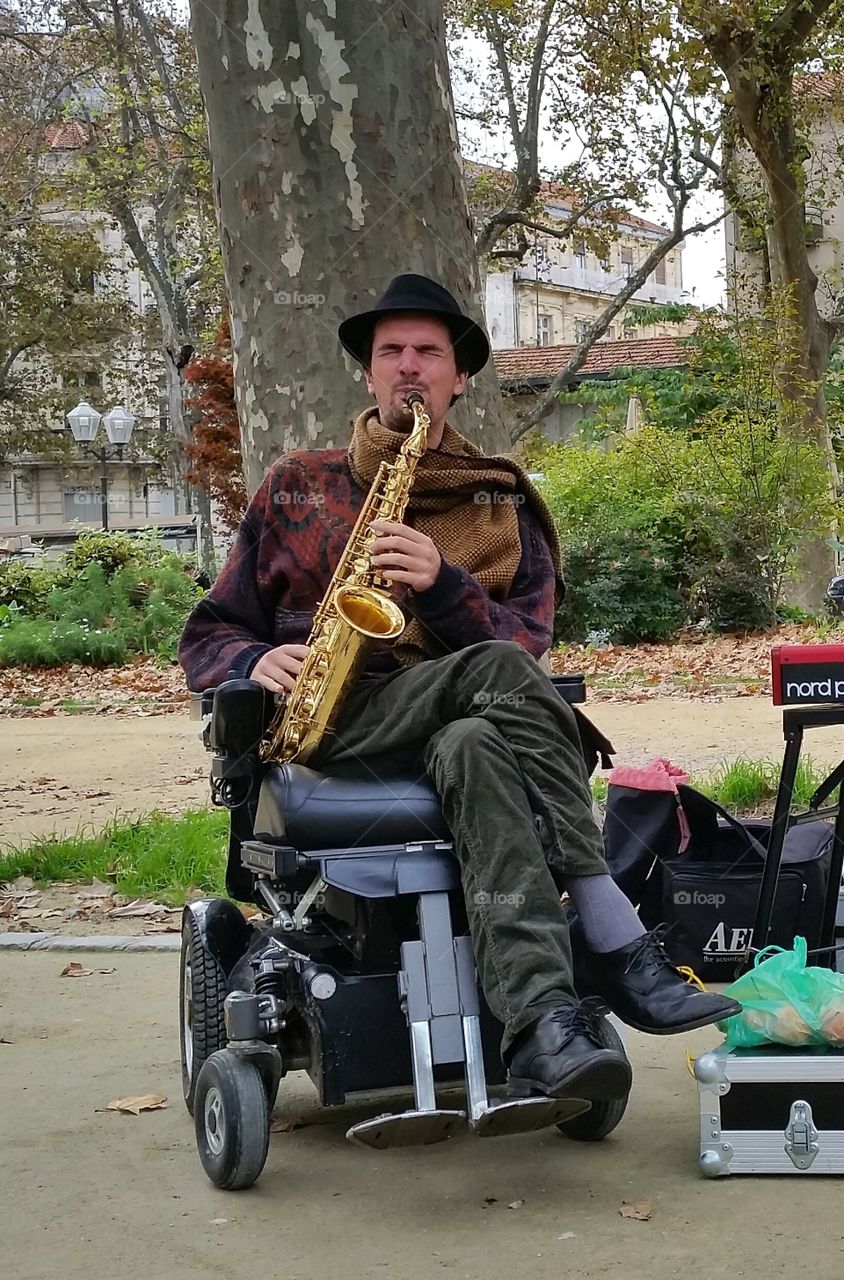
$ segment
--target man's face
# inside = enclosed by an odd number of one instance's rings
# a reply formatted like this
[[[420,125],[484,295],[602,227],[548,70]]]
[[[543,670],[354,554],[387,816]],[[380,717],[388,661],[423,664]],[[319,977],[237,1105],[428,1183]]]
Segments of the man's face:
[[[469,375],[457,371],[450,332],[444,323],[429,315],[410,313],[388,317],[378,321],[373,336],[371,367],[366,373],[368,391],[376,397],[382,423],[390,429],[407,431],[412,423],[412,415],[403,406],[409,391],[418,391],[423,397],[433,426],[428,441],[434,448],[433,431],[444,422],[452,397],[462,393]]]

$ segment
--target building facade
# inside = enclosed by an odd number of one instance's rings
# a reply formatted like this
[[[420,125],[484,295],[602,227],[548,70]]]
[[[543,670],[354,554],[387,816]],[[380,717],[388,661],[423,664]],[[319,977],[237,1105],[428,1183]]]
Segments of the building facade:
[[[577,234],[569,241],[530,231],[530,250],[519,266],[488,272],[485,285],[485,312],[491,343],[495,349],[535,346],[551,347],[579,343],[595,320],[667,232],[665,228],[625,212],[617,224],[617,237],[602,259]],[[637,304],[680,303],[683,298],[682,261],[683,243],[671,250],[631,300]],[[624,310],[611,323],[604,341],[615,341],[672,335],[687,331],[684,325],[662,322],[640,329],[624,325]],[[557,186],[545,182],[541,192],[548,220],[566,221],[573,208]],[[468,165],[470,174],[485,167]]]

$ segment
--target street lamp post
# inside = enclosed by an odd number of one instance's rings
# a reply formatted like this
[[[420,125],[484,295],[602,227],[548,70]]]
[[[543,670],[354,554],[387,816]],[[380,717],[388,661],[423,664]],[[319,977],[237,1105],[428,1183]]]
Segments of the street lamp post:
[[[119,405],[103,416],[86,401],[82,401],[66,415],[74,438],[84,453],[100,462],[100,497],[102,524],[103,530],[108,530],[108,487],[107,464],[112,458],[122,459],[123,448],[130,441],[136,417]],[[93,446],[101,420],[104,426],[109,443],[98,448]]]

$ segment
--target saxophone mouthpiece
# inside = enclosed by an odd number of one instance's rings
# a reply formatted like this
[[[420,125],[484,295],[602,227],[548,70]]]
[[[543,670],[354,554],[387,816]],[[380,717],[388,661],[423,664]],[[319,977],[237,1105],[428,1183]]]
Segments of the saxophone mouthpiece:
[[[405,402],[407,408],[412,408],[414,404],[418,404],[424,407],[424,398],[419,392],[413,391],[408,394]]]

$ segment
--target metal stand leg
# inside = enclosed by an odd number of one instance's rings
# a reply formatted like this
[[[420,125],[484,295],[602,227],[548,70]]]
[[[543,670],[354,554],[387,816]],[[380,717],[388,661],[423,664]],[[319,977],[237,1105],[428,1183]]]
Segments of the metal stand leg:
[[[784,842],[790,814],[797,771],[803,740],[803,725],[790,725],[785,731],[786,742],[780,782],[776,799],[768,850],[762,877],[753,934],[753,946],[757,952],[767,946]]]
[[[826,896],[820,934],[819,946],[822,950],[815,963],[834,969],[836,967],[835,932],[839,893],[844,865],[844,782],[838,790],[838,801]]]

